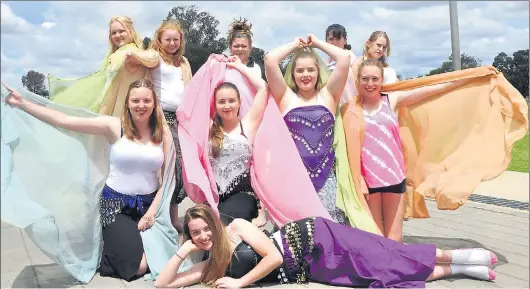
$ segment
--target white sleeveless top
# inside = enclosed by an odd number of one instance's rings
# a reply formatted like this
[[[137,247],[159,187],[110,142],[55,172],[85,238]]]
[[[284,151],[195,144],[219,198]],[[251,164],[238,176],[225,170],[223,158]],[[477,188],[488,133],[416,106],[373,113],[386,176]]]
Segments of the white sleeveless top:
[[[182,71],[182,68],[167,64],[162,58],[158,67],[152,71],[152,80],[157,96],[159,97],[162,109],[168,111],[175,112],[182,100],[184,89],[184,83]]]
[[[110,155],[110,169],[108,178],[106,184],[114,190],[122,194],[129,195],[145,195],[153,193],[159,187],[157,172],[164,163],[163,142],[158,145],[150,144],[144,145],[128,139],[124,136],[111,146]]]
[[[384,70],[384,79],[383,84],[390,84],[394,83],[398,81],[397,75],[394,69],[390,67],[385,67]]]

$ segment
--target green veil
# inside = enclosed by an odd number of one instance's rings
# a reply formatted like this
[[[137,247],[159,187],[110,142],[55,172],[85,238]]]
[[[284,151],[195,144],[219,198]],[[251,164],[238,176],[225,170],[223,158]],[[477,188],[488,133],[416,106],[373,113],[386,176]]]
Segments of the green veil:
[[[110,164],[110,151],[109,144],[105,137],[78,133],[53,126],[40,120],[18,108],[7,105],[4,98],[10,93],[2,86],[0,95],[1,127],[1,220],[21,229],[22,228],[41,251],[79,281],[86,283],[90,282],[99,265],[103,243],[99,209],[99,196],[108,176]],[[152,228],[140,233],[151,273],[145,276],[146,279],[155,279],[173,255],[178,246],[177,240],[179,235],[172,225],[169,213],[170,200],[175,186],[174,168],[175,156],[174,145],[170,144],[162,184],[163,197],[158,208],[155,223]],[[18,89],[26,100],[55,109],[71,116],[91,118],[99,116],[89,110],[60,105],[26,90]],[[192,263],[187,259],[181,267],[181,271],[189,268]]]
[[[343,210],[349,219],[351,226],[362,230],[376,234],[381,234],[381,233],[370,213],[363,208],[355,189],[347,155],[346,140],[343,127],[343,123],[339,104],[337,106],[335,121],[333,147],[335,151],[335,172],[337,179],[337,194],[336,203],[337,207]],[[324,88],[327,83],[332,72],[325,63],[312,48],[302,48],[297,50],[291,58],[286,68],[284,79],[289,88],[294,91],[295,83],[292,74],[293,61],[298,53],[307,52],[313,54],[316,60],[319,71],[319,80],[318,89]],[[349,77],[353,74],[349,68]],[[332,73],[339,73],[336,70]],[[345,89],[345,93],[350,90]]]

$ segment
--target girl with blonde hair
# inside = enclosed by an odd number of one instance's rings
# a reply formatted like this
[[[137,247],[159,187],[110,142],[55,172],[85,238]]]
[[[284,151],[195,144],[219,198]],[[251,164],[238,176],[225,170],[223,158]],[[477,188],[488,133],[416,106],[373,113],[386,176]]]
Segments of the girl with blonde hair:
[[[123,69],[125,55],[130,52],[143,53],[143,43],[140,36],[136,31],[133,24],[133,20],[127,16],[117,16],[111,18],[109,22],[109,50],[98,71],[86,77],[75,79],[70,79],[58,78],[48,74],[50,98],[53,102],[73,107],[82,108],[104,115],[120,116],[128,90],[129,85],[135,81],[144,78],[150,78],[149,72],[146,68],[127,69]],[[154,55],[144,54],[143,61],[147,64],[155,61]]]
[[[178,122],[176,116],[176,111],[183,98],[184,89],[192,77],[191,67],[188,61],[184,56],[185,42],[185,38],[184,33],[179,23],[175,20],[165,20],[157,29],[151,42],[148,52],[155,54],[155,61],[149,61],[153,55],[149,54],[149,58],[144,59],[142,53],[130,52],[126,53],[126,61],[128,69],[133,69],[147,68],[151,72],[154,88],[158,97],[167,123],[170,127],[173,137],[177,156],[175,164],[175,177],[176,184],[171,203],[171,208],[172,224],[180,231],[181,226],[178,220],[178,206],[186,196],[186,193],[183,186],[182,173],[182,158],[178,136]]]
[[[397,75],[394,69],[389,66],[387,59],[391,54],[390,40],[386,32],[382,31],[374,31],[369,38],[365,43],[363,47],[363,56],[356,61],[352,66],[353,71],[356,79],[359,64],[363,61],[369,59],[377,59],[382,63],[384,71],[384,80],[383,84],[389,84],[394,83],[398,81]]]
[[[25,91],[19,92],[9,87],[6,103],[21,110],[8,109],[10,114],[3,120],[9,128],[2,132],[2,140],[13,134],[12,127],[17,127],[18,139],[11,152],[2,147],[3,167],[11,160],[14,164],[8,173],[15,179],[20,179],[21,187],[15,183],[5,184],[17,194],[2,196],[2,202],[14,204],[21,194],[29,198],[24,202],[30,210],[33,221],[28,232],[37,246],[79,280],[85,282],[89,281],[97,269],[101,276],[109,276],[129,281],[145,274],[150,269],[155,278],[162,266],[170,257],[178,236],[170,221],[169,212],[169,194],[172,190],[172,177],[174,152],[170,130],[164,123],[163,114],[152,83],[147,79],[139,79],[129,85],[120,117],[96,115],[83,110],[49,104]],[[46,134],[28,133],[25,124],[29,123],[31,128],[41,131],[45,128]],[[40,145],[32,151],[24,151],[24,147],[37,141]],[[21,155],[30,157],[31,164],[23,159]],[[44,209],[49,214],[37,215]],[[8,219],[17,224],[17,217]],[[34,175],[34,170],[46,172]],[[44,193],[46,198],[42,199],[37,196]],[[52,138],[54,142],[47,142],[45,138]]]

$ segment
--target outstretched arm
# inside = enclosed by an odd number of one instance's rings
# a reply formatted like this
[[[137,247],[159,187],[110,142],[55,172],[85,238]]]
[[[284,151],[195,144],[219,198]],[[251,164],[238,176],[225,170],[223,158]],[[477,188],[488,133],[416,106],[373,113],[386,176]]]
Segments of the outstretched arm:
[[[128,70],[134,70],[140,67],[146,67],[152,69],[156,69],[160,64],[161,58],[158,52],[152,49],[144,51],[140,51],[142,50],[131,52],[127,52],[125,55],[125,63]]]
[[[188,271],[177,273],[181,265],[190,253],[199,250],[190,239],[181,246],[162,271],[155,282],[155,287],[160,288],[177,288],[184,287],[196,284],[200,282],[207,261],[203,261],[193,265]]]
[[[285,58],[303,43],[303,40],[298,37],[290,43],[280,47],[274,49],[265,55],[264,59],[265,71],[266,75],[269,85],[269,89],[277,103],[280,104],[282,99],[286,93],[288,87],[285,81],[279,65]]]
[[[254,73],[245,65],[243,64],[237,56],[230,59],[234,61],[232,61],[227,63],[228,66],[233,68],[237,70],[245,77],[249,80],[251,84],[257,91],[253,101],[250,109],[247,113],[243,118],[242,123],[246,128],[247,134],[252,144],[256,132],[263,118],[264,113],[266,108],[268,95],[268,87],[266,82],[260,77],[259,77]]]
[[[6,98],[6,102],[12,106],[16,106],[31,115],[49,124],[73,131],[86,134],[100,135],[104,136],[113,144],[119,137],[119,133],[121,125],[120,120],[114,117],[106,116],[100,116],[91,118],[79,117],[74,117],[47,107],[39,105],[25,99],[18,91],[7,86],[4,86],[10,91],[10,95]]]
[[[392,92],[388,94],[389,99],[392,109],[395,110],[400,105],[411,105],[417,103],[421,101],[439,94],[444,91],[449,90],[462,85],[470,81],[470,79],[463,79],[454,81],[428,86],[417,88],[412,90],[404,91],[400,91]]]
[[[332,59],[336,61],[335,69],[333,71],[326,85],[327,90],[332,97],[335,104],[338,104],[346,83],[350,66],[350,52],[328,43],[320,40],[314,35],[310,35],[310,40],[313,46],[321,50],[331,57]]]

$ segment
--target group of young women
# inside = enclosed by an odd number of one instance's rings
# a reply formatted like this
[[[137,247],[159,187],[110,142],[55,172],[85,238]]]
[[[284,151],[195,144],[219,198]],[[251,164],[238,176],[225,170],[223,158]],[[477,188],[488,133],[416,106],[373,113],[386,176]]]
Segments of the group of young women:
[[[231,56],[212,55],[194,76],[184,55],[185,36],[177,21],[165,20],[156,31],[149,49],[144,49],[131,19],[121,16],[112,18],[109,24],[109,51],[99,71],[90,76],[72,81],[50,77],[50,102],[24,91],[8,88],[6,103],[20,109],[16,114],[31,114],[30,122],[49,124],[54,128],[50,137],[74,138],[84,145],[75,149],[85,153],[86,169],[80,170],[74,181],[81,183],[97,174],[105,175],[105,182],[90,181],[77,194],[97,197],[98,211],[93,212],[101,224],[93,230],[100,230],[102,249],[83,260],[88,250],[72,244],[60,244],[50,255],[79,280],[86,281],[92,278],[78,272],[92,268],[100,274],[130,281],[150,272],[157,287],[181,287],[201,282],[219,288],[235,288],[266,281],[285,283],[314,281],[333,285],[359,287],[424,287],[427,281],[455,274],[462,274],[484,280],[495,280],[495,273],[490,267],[498,261],[493,253],[483,249],[441,250],[427,244],[402,244],[402,234],[406,180],[405,159],[401,144],[397,107],[410,106],[465,84],[466,80],[430,85],[411,90],[381,93],[382,85],[397,82],[396,72],[389,66],[390,40],[385,32],[375,31],[364,44],[362,57],[355,57],[343,26],[334,24],[327,28],[324,42],[314,35],[294,40],[267,53],[264,60],[265,82],[259,65],[250,56],[252,49],[251,25],[245,20],[233,21],[227,38]],[[271,184],[262,183],[270,172],[257,164],[265,122],[280,118],[284,125],[267,138],[282,138],[282,131],[291,134],[284,150],[296,149],[299,156],[290,163],[272,156],[283,154],[280,150],[269,150],[265,159],[293,171],[274,182],[308,190],[284,192],[308,202],[306,211],[291,210],[296,206],[271,197]],[[341,119],[355,113],[357,108],[362,110],[364,136],[356,156],[345,153],[354,132]],[[66,262],[62,246],[66,246],[83,261],[99,264],[78,269]],[[265,210],[269,210],[280,229],[269,236],[258,228],[267,221]],[[186,211],[183,225],[178,221],[178,206],[187,195],[198,204]],[[86,224],[65,225],[55,221],[53,227],[59,234],[70,236]],[[108,147],[98,147],[74,133],[93,135],[105,140]],[[51,229],[39,227],[40,236],[32,238],[46,253],[46,235]],[[188,257],[194,251],[209,251],[203,261],[192,265]],[[320,49],[330,57],[326,64],[313,50]],[[279,66],[290,54],[291,58],[284,75]],[[14,166],[13,173],[24,183],[22,168]],[[72,213],[56,210],[51,216],[58,219]],[[108,173],[102,173],[95,163],[108,163]],[[73,111],[86,109],[93,112],[77,117]],[[184,233],[184,242],[177,244],[176,231]],[[17,159],[15,145],[10,143],[13,162]],[[31,205],[47,207],[41,199]],[[57,196],[69,189],[56,187]],[[191,119],[201,119],[201,125],[192,125]],[[350,200],[344,201],[341,194],[349,194]],[[148,234],[157,229],[161,234]],[[18,146],[26,139],[21,136]],[[37,198],[28,190],[30,198]]]

